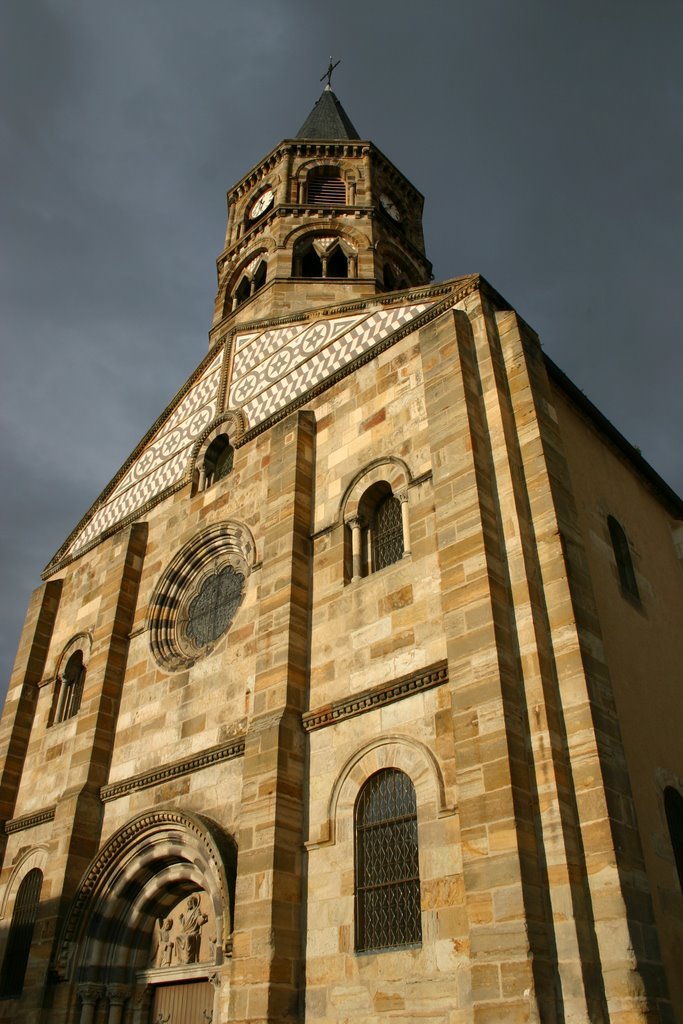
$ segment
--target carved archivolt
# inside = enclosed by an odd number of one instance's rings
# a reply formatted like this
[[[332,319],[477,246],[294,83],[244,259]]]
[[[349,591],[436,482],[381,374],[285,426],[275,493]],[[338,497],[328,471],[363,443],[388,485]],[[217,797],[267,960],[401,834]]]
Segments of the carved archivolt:
[[[367,249],[370,243],[368,236],[362,232],[352,228],[346,223],[341,231],[337,221],[329,218],[296,226],[283,240],[283,247],[287,249],[294,248],[299,240],[307,236],[333,236],[340,240],[344,239],[352,245],[357,250]]]
[[[337,823],[343,818],[352,818],[354,805],[361,787],[373,773],[384,768],[397,768],[407,774],[415,787],[420,808],[432,803],[438,817],[454,813],[455,807],[447,800],[445,783],[440,765],[432,751],[424,744],[406,736],[389,735],[373,740],[352,754],[340,771],[330,793],[326,820],[320,823],[317,837],[312,831],[309,847],[336,843]]]
[[[37,868],[44,873],[48,855],[48,845],[41,844],[25,851],[18,859],[14,865],[0,904],[0,920],[4,919],[7,915],[8,906],[13,900],[22,881],[31,870]]]
[[[65,667],[71,656],[79,650],[82,652],[83,660],[83,665],[87,667],[92,648],[92,635],[88,632],[80,632],[72,637],[67,643],[59,657],[55,674],[55,677],[62,675]]]
[[[372,461],[358,472],[346,489],[340,503],[339,522],[347,522],[357,516],[361,500],[366,491],[373,485],[382,481],[386,481],[394,495],[405,492],[412,478],[409,468],[403,460],[395,456],[389,456]]]
[[[215,946],[215,962],[220,963],[232,930],[237,851],[234,840],[215,823],[202,816],[171,809],[159,809],[138,816],[113,835],[91,864],[74,899],[59,940],[56,970],[61,977],[88,976],[94,980],[105,981],[106,972],[114,968],[138,969],[148,966],[151,948],[160,920],[167,921],[173,910],[181,905],[184,921],[177,915],[181,933],[191,934],[188,919],[194,908],[193,894],[202,893],[198,903],[203,905],[202,915],[211,920],[212,935],[207,937]],[[194,956],[185,949],[184,955]]]
[[[208,447],[219,436],[225,433],[233,447],[246,431],[247,427],[246,417],[240,409],[223,413],[216,417],[195,442],[192,449],[189,462],[190,469],[188,474],[191,479],[196,467],[201,461]]]

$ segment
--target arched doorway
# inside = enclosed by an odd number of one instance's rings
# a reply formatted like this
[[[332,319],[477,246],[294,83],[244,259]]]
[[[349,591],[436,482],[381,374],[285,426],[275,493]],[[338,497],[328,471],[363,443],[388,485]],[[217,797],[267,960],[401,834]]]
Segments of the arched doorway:
[[[60,939],[57,972],[71,984],[70,1022],[90,1024],[95,1020],[113,1024],[143,1024],[160,1019],[172,1024],[204,1024],[211,1019],[220,1020],[222,1005],[227,1002],[227,973],[222,968],[230,954],[237,856],[235,840],[216,823],[200,815],[172,810],[158,810],[140,815],[113,835],[92,863],[73,902]]]

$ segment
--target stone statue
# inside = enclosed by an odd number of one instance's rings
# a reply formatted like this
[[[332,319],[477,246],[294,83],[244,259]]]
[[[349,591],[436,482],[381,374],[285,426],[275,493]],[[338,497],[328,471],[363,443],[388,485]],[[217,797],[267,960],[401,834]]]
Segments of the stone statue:
[[[170,936],[174,921],[170,918],[159,918],[157,924],[158,932],[156,962],[156,967],[166,967],[171,965],[171,961],[174,943],[170,941]]]
[[[199,894],[195,893],[188,898],[186,905],[186,911],[179,915],[181,933],[176,936],[176,952],[179,963],[184,964],[197,963],[199,959],[201,940],[201,930],[208,920],[208,916],[201,911]]]

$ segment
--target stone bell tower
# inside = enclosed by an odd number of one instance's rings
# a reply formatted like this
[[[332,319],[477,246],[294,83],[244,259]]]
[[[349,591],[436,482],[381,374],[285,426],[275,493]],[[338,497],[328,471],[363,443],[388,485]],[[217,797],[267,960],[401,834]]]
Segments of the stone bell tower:
[[[314,305],[332,305],[352,299],[427,284],[431,278],[431,265],[425,255],[422,225],[423,196],[371,142],[362,140],[328,83],[295,138],[282,141],[228,192],[228,222],[224,249],[217,261],[218,287],[210,340],[212,346],[222,335],[226,320],[237,322],[287,314]]]

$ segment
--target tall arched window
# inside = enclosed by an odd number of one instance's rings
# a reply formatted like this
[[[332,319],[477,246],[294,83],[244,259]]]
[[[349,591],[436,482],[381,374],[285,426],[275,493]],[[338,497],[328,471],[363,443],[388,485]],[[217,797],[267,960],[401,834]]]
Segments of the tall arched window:
[[[394,768],[380,770],[371,776],[362,787],[357,799],[355,811],[355,926],[357,951],[391,948],[421,943],[420,891],[416,796],[412,782],[406,774]]]
[[[30,951],[42,883],[43,875],[39,869],[35,868],[28,872],[20,884],[17,894],[8,937],[6,950],[0,974],[0,997],[13,998],[21,995]]]
[[[670,786],[664,790],[664,807],[671,840],[680,887],[683,893],[683,796],[674,788]]]
[[[628,539],[622,525],[611,515],[606,518],[616,562],[621,587],[623,592],[636,600],[640,600]]]
[[[203,490],[222,479],[230,473],[233,467],[234,457],[234,450],[226,434],[221,434],[213,440],[206,450],[200,474],[201,485],[198,489]]]
[[[83,693],[86,670],[83,659],[83,653],[80,649],[73,652],[67,661],[61,676],[57,677],[56,685],[50,715],[49,725],[60,723],[75,716],[80,708]]]

